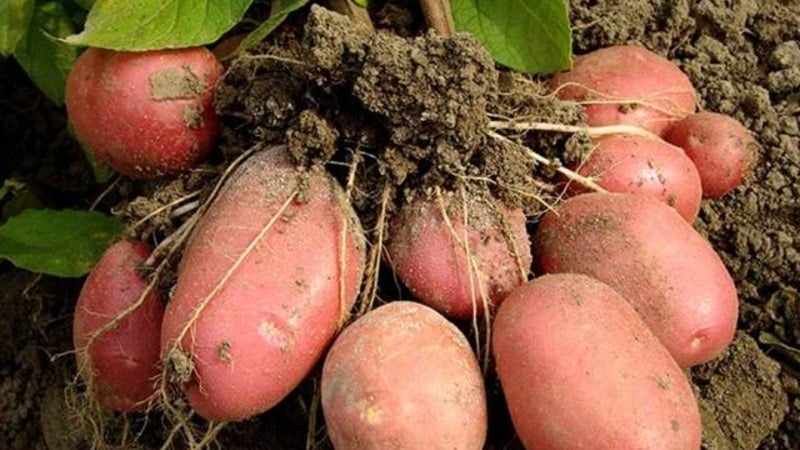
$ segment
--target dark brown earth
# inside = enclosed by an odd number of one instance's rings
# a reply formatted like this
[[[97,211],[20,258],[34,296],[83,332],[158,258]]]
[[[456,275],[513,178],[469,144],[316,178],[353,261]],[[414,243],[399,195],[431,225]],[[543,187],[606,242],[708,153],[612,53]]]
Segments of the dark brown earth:
[[[222,86],[217,106],[226,122],[220,150],[204,168],[172,182],[139,184],[120,179],[99,204],[100,209],[115,209],[130,224],[187,195],[203,200],[227,161],[257,143],[287,142],[300,164],[327,162],[332,172],[344,180],[348,165],[358,161],[360,184],[353,199],[369,229],[378,215],[369,207],[384,189],[391,190],[391,204],[400,205],[408,194],[432,185],[451,187],[475,176],[492,180],[477,185],[523,207],[535,219],[543,204],[519,192],[533,193],[548,203],[556,200],[552,167],[534,167],[523,151],[485,138],[486,110],[494,117],[518,117],[569,124],[581,122],[579,111],[544,98],[540,83],[494,70],[472,39],[462,37],[449,41],[419,34],[420,12],[396,2],[376,10],[374,22],[412,40],[386,35],[374,38],[330,15],[296,16],[256,54],[240,59]],[[704,415],[706,449],[800,449],[800,199],[800,4],[793,0],[573,0],[571,15],[578,54],[605,45],[636,42],[673,59],[687,72],[700,93],[702,109],[734,115],[753,131],[760,145],[759,163],[749,182],[721,200],[704,202],[697,228],[711,240],[738,284],[741,303],[740,335],[724,356],[692,372]],[[81,281],[39,277],[0,265],[0,449],[74,449],[87,434],[78,423],[68,422],[63,393],[74,372],[71,354],[71,312]],[[2,60],[0,70],[0,141],[5,145],[0,163],[0,179],[15,178],[28,188],[0,199],[5,215],[25,205],[89,207],[108,185],[95,186],[90,169],[64,127],[64,113],[41,97],[12,62]],[[313,401],[318,378],[315,373],[292,395],[273,410],[253,420],[229,426],[219,436],[223,448],[306,448],[328,448],[321,416]],[[491,376],[487,383],[493,419],[487,449],[520,448],[508,420],[497,380]],[[582,150],[585,137],[532,132],[518,140],[550,157],[568,161]],[[173,215],[168,207],[130,231],[137,236],[158,241],[173,232],[188,215]],[[138,415],[131,422],[142,446],[158,448],[167,433],[155,412],[146,422]],[[118,433],[111,429],[107,441],[119,444]],[[384,295],[399,294],[394,287],[385,287]]]

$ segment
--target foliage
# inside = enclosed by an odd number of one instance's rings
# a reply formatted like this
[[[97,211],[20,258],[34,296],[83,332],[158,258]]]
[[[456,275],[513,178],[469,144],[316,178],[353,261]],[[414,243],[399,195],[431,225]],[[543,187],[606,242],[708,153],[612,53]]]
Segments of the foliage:
[[[18,267],[40,273],[64,277],[78,277],[87,273],[106,249],[123,231],[123,225],[116,220],[96,212],[69,210],[62,211],[28,209],[13,217],[0,227],[0,258],[9,260]]]
[[[86,20],[84,31],[67,37],[63,40],[70,44],[105,48],[123,51],[139,51],[169,48],[182,48],[208,44],[217,40],[241,20],[253,0],[96,0]]]
[[[569,68],[571,64],[571,31],[569,25],[567,4],[565,0],[508,0],[498,1],[464,0],[451,0],[452,13],[456,27],[459,31],[469,31],[484,45],[495,60],[500,63],[520,72],[543,74],[548,74]]]
[[[57,40],[74,32],[74,25],[69,16],[67,8],[60,1],[9,0],[0,7],[0,52],[4,56],[13,55],[41,91],[56,104],[63,104],[65,81],[70,69],[78,54],[75,48]]]

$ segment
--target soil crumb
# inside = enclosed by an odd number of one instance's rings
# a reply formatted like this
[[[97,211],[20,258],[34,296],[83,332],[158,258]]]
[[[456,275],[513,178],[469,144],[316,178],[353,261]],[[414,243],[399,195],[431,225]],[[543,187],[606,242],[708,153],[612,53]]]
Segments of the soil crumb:
[[[781,368],[778,363],[764,355],[754,340],[745,333],[739,332],[731,346],[722,357],[706,365],[695,369],[693,378],[699,390],[699,398],[704,410],[705,448],[709,450],[754,450],[782,421],[788,409],[788,399],[779,377]]]

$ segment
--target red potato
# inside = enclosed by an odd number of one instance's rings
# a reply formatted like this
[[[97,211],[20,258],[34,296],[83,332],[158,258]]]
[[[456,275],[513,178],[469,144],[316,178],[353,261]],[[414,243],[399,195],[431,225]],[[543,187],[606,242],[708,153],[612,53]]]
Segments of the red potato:
[[[139,179],[149,179],[176,174],[196,166],[211,151],[218,129],[218,119],[213,109],[212,100],[215,87],[222,73],[222,66],[209,50],[200,48],[143,52],[119,52],[89,47],[76,61],[67,81],[65,101],[68,115],[78,139],[92,150],[99,159],[124,175]]]
[[[237,421],[253,416],[270,408],[291,392],[310,371],[332,339],[341,318],[348,313],[359,291],[366,257],[363,234],[357,219],[337,182],[320,168],[303,172],[295,169],[283,148],[272,148],[252,156],[237,169],[198,224],[188,243],[180,265],[174,295],[166,310],[161,339],[162,355],[169,360],[175,376],[184,378],[182,386],[192,407],[205,419],[221,421]]]
[[[748,175],[755,163],[757,144],[751,133],[738,121],[726,115],[708,112],[701,112],[687,117],[675,124],[667,136],[668,141],[682,148],[697,167],[702,183],[703,193],[706,198],[719,198],[739,186]]]
[[[493,199],[470,198],[466,209],[461,194],[442,192],[442,199],[450,224],[445,220],[440,203],[434,198],[427,198],[421,195],[405,206],[393,220],[387,248],[390,264],[397,275],[418,299],[448,317],[461,319],[484,313],[483,297],[492,305],[499,305],[508,293],[526,280],[531,262],[530,245],[523,212],[505,205]],[[467,244],[475,262],[471,271],[466,249]],[[464,209],[469,219],[465,230]]]
[[[713,248],[674,210],[649,196],[638,194],[612,194],[590,193],[571,198],[561,204],[556,210],[545,215],[534,236],[535,259],[534,266],[540,273],[579,273],[588,275],[608,284],[629,301],[667,348],[682,368],[706,362],[721,353],[731,342],[736,328],[738,309],[737,293],[733,280]]]
[[[164,307],[157,293],[153,291],[145,297],[140,307],[100,334],[90,342],[91,337],[114,321],[125,310],[136,303],[146,288],[147,282],[138,271],[153,249],[143,242],[123,240],[108,248],[86,279],[77,302],[73,325],[73,340],[80,375],[89,387],[91,393],[103,406],[120,411],[144,410],[155,393],[155,380],[160,372],[160,333]]]
[[[589,126],[601,126],[623,124],[638,126],[662,136],[671,124],[694,112],[697,99],[695,90],[687,76],[672,62],[642,47],[630,45],[603,48],[575,58],[572,70],[556,75],[551,81],[550,86],[562,100],[569,100],[583,103]]]
[[[457,328],[432,309],[416,302],[396,301],[380,307],[360,318],[344,330],[334,343],[324,363],[321,385],[321,402],[329,435],[336,450],[405,449],[477,450],[483,447],[487,431],[487,409],[482,375],[476,359],[466,339]]]
[[[526,448],[540,450],[573,449],[644,449],[697,450],[701,443],[701,423],[698,407],[687,379],[666,350],[624,298],[608,286],[587,276],[573,274],[544,275],[514,291],[500,307],[494,323],[493,347],[498,373],[515,429]]]
[[[638,136],[617,134],[604,136],[598,139],[594,148],[588,158],[576,169],[579,174],[594,179],[602,187],[611,192],[622,193],[626,192],[647,194],[657,198],[675,209],[687,222],[692,223],[698,214],[702,197],[702,191],[700,177],[695,166],[682,150],[661,140]],[[580,185],[574,182],[571,186],[573,192],[588,192]]]

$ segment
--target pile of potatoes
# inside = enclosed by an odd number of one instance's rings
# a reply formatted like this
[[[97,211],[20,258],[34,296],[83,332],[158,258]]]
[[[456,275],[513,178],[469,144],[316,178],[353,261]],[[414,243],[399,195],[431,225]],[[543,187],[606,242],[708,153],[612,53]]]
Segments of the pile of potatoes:
[[[164,379],[182,389],[191,408],[206,420],[240,421],[266,411],[287,396],[322,361],[321,402],[330,439],[337,449],[481,449],[486,439],[488,419],[483,371],[465,335],[450,321],[483,320],[490,324],[493,360],[517,434],[527,449],[700,448],[700,414],[684,369],[716,358],[732,342],[739,306],[734,282],[710,244],[692,228],[702,197],[718,198],[742,183],[754,162],[754,140],[743,126],[731,118],[708,112],[695,113],[696,94],[688,78],[672,63],[638,46],[619,46],[576,57],[572,71],[554,76],[550,86],[557,97],[584,105],[589,126],[598,131],[594,149],[574,171],[597,182],[606,192],[590,192],[572,183],[565,187],[570,196],[543,217],[529,238],[524,213],[495,199],[444,192],[418,196],[393,215],[385,253],[386,262],[418,301],[390,301],[345,325],[363,283],[367,247],[361,226],[339,183],[321,168],[296,168],[282,146],[256,153],[238,167],[200,219],[186,245],[171,298],[165,306],[139,270],[153,248],[128,239],[111,246],[89,276],[76,306],[74,336],[81,377],[102,405],[120,411],[144,410],[156,400]],[[77,136],[103,160],[124,174],[146,179],[183,172],[208,153],[217,125],[208,93],[221,72],[218,62],[203,49],[128,56],[90,49],[81,56],[69,80],[66,105]],[[170,124],[165,134],[151,137],[152,120]],[[114,78],[133,74],[150,80],[132,86]],[[97,101],[97,95],[116,97],[125,84],[126,102]],[[110,125],[99,131],[87,114],[101,115]],[[180,81],[173,90],[159,84],[171,76]]]

